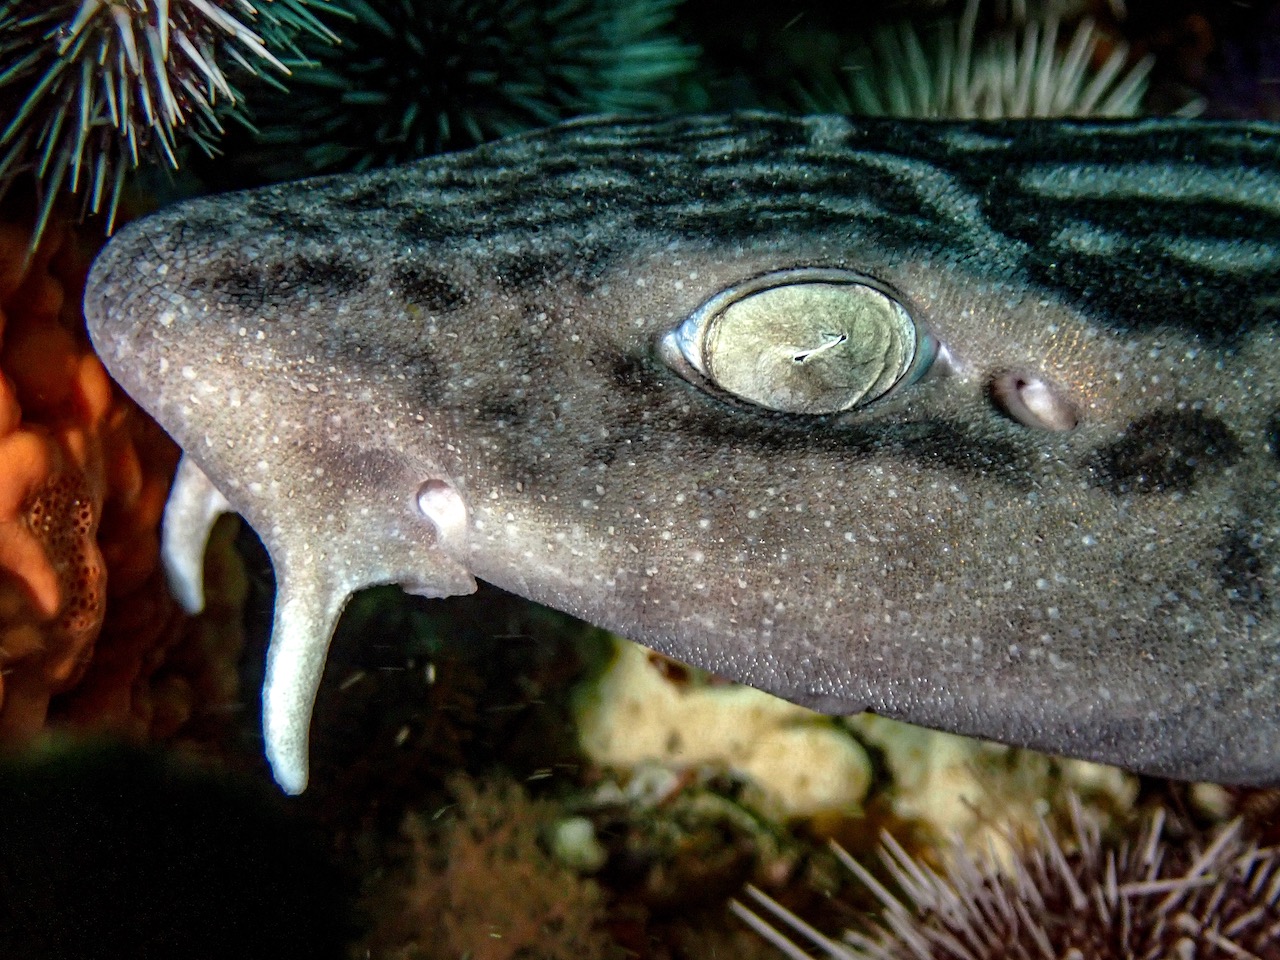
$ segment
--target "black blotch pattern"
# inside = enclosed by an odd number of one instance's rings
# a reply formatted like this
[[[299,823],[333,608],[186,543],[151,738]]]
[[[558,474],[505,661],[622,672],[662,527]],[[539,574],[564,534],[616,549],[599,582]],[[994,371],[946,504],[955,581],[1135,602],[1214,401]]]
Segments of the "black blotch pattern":
[[[469,213],[468,221],[453,228],[478,239],[486,239],[514,229],[522,235],[557,232],[569,235],[579,235],[585,223],[594,218],[587,212],[591,207],[611,203],[611,213],[620,218],[630,214],[630,200],[614,200],[612,191],[598,190],[593,191],[571,190],[562,195],[549,193],[549,188],[545,188],[541,203],[531,202],[528,195],[517,190],[498,192],[477,198],[467,207],[460,202],[450,214]]]
[[[926,465],[943,466],[953,472],[984,480],[995,479],[1008,486],[1021,490],[1031,489],[1034,460],[1026,448],[996,434],[986,435],[979,431],[950,420],[932,419],[893,425],[885,430],[885,443],[891,444],[898,453]]]
[[[492,262],[491,270],[499,285],[509,291],[517,292],[531,287],[549,285],[561,279],[572,270],[572,256],[568,250],[557,250],[544,253],[527,252],[499,257]]]
[[[263,296],[261,272],[247,262],[238,261],[206,275],[200,274],[193,276],[190,282],[191,287],[196,290],[210,289],[237,301],[262,302]]]
[[[372,275],[371,271],[340,259],[297,256],[285,260],[265,263],[237,260],[218,270],[210,271],[207,280],[197,277],[192,279],[192,286],[197,289],[207,288],[233,300],[245,309],[260,308],[301,298],[321,297],[330,298],[347,295],[368,282]]]
[[[1280,161],[1276,139],[1176,121],[1111,125],[1085,122],[947,124],[890,120],[859,120],[846,131],[843,144],[810,141],[819,127],[797,118],[754,116],[676,119],[664,123],[613,121],[560,128],[401,168],[394,179],[381,175],[319,187],[337,220],[387,245],[440,246],[442,256],[456,255],[458,241],[562,236],[577,249],[588,242],[599,245],[595,260],[498,263],[499,273],[512,288],[583,272],[636,248],[636,231],[711,243],[760,242],[794,233],[850,242],[869,232],[888,250],[933,250],[960,258],[987,229],[1019,243],[981,252],[974,267],[1006,276],[1015,272],[1114,329],[1170,327],[1195,334],[1216,347],[1254,326],[1280,323],[1280,282],[1267,266],[1180,261],[1168,255],[1169,241],[1275,243],[1280,218],[1261,204],[1242,206],[1200,197],[1056,196],[1026,187],[1025,174],[1044,166],[1175,164],[1274,176]],[[301,236],[320,236],[328,223],[296,218],[277,227],[279,213],[297,207],[297,186],[259,192],[241,208],[249,220]],[[1062,244],[1065,227],[1104,232],[1118,248],[1094,252]],[[203,246],[226,233],[224,209],[197,238]],[[858,198],[868,198],[878,210],[871,219],[859,212]],[[376,232],[366,211],[379,212]]]
[[[439,365],[430,350],[424,346],[400,358],[401,365],[408,373],[415,400],[425,407],[435,407],[446,401],[448,392],[447,386]]]
[[[367,283],[373,274],[371,270],[337,258],[300,257],[267,266],[263,272],[274,289],[300,289],[308,293],[322,293],[328,295],[346,295]]]
[[[1267,444],[1272,455],[1277,461],[1280,461],[1280,411],[1278,411],[1271,416],[1268,422],[1267,431]]]
[[[620,392],[643,399],[652,396],[656,396],[663,388],[663,381],[649,365],[640,357],[624,354],[617,357],[612,364],[610,381]]]
[[[407,215],[396,224],[395,231],[404,239],[418,244],[436,243],[456,238],[457,225],[452,218],[434,211],[420,210]]]
[[[826,417],[802,417],[783,413],[733,411],[728,416],[702,419],[684,429],[715,445],[759,452],[770,456],[822,452],[855,461],[880,456],[908,459],[928,468],[943,469],[983,481],[995,481],[1018,490],[1030,489],[1036,472],[1034,450],[1004,436],[1003,422],[997,432],[943,418],[868,423],[848,422]]]
[[[501,422],[509,426],[517,426],[523,423],[527,416],[528,401],[508,396],[495,396],[482,399],[476,406],[476,415],[483,422],[489,424],[496,424]]]
[[[271,204],[250,204],[250,214],[258,216],[263,222],[270,223],[273,231],[290,238],[321,241],[328,241],[339,232],[329,217],[312,217],[284,207],[273,208]]]
[[[573,264],[574,279],[581,292],[589,292],[593,284],[601,278],[615,263],[622,256],[633,249],[620,234],[611,237],[596,236],[586,241],[579,240],[576,247],[576,258]]]
[[[1233,602],[1240,603],[1253,612],[1264,610],[1270,599],[1269,580],[1266,574],[1266,562],[1262,553],[1260,539],[1239,529],[1230,529],[1225,535],[1219,548],[1219,559],[1217,567],[1217,576],[1228,596]]]
[[[1132,493],[1143,494],[1188,491],[1202,478],[1236,462],[1241,454],[1240,444],[1222,419],[1193,410],[1164,410],[1150,414],[1131,424],[1120,439],[1095,451],[1086,465],[1094,472],[1095,484],[1117,495]]]
[[[394,268],[391,280],[392,288],[403,300],[433,313],[443,313],[451,311],[467,302],[467,294],[442,271],[429,267],[412,264]]]
[[[758,131],[755,135],[757,148],[767,155],[777,151],[796,148],[808,147],[811,140],[811,127],[800,118],[780,117],[775,115],[758,121],[756,125]]]
[[[585,454],[585,461],[587,465],[594,467],[602,466],[607,467],[612,465],[628,440],[602,442],[591,447]]]
[[[391,206],[391,196],[390,181],[384,181],[367,184],[347,195],[336,199],[335,203],[340,207],[357,212],[364,212],[384,210]]]

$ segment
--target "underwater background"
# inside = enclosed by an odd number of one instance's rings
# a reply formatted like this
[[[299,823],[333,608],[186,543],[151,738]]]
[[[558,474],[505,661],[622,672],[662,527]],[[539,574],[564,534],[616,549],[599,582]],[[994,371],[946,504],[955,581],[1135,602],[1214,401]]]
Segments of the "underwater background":
[[[1279,792],[1169,782],[906,726],[877,717],[827,718],[705,674],[489,587],[472,597],[423,602],[383,588],[354,599],[335,639],[312,727],[312,786],[298,799],[280,796],[263,761],[258,698],[272,606],[271,564],[250,530],[232,517],[219,522],[205,565],[210,604],[198,618],[181,614],[158,567],[158,524],[178,450],[107,378],[85,338],[79,304],[88,267],[112,227],[183,196],[398,163],[591,113],[704,112],[747,108],[903,116],[1183,115],[1280,120],[1280,5],[1273,2],[883,2],[756,5],[714,0],[167,0],[5,0],[0,3],[0,738],[0,957],[643,958],[783,955],[752,923],[775,900],[845,946],[812,944],[785,918],[770,921],[813,956],[1159,956],[1194,947],[1193,956],[1280,956]],[[1107,883],[1162,891],[1116,908]],[[958,80],[947,68],[961,48],[972,51],[973,73]]]

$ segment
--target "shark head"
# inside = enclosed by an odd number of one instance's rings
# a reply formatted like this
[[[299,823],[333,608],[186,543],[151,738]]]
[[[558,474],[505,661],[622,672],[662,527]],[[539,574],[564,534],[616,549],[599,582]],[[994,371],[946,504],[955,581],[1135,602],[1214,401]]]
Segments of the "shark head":
[[[180,443],[186,453],[167,516],[166,553],[186,604],[199,606],[198,559],[212,514],[232,508],[256,528],[276,565],[278,592],[264,704],[268,754],[285,790],[305,787],[309,716],[334,624],[352,591],[387,582],[436,597],[469,591],[480,578],[724,675],[832,714],[870,709],[914,722],[1179,777],[1255,783],[1280,781],[1280,140],[1274,127],[1173,122],[941,124],[746,115],[652,121],[586,120],[409,166],[187,201],[125,228],[94,265],[85,304],[92,337],[111,373]]]

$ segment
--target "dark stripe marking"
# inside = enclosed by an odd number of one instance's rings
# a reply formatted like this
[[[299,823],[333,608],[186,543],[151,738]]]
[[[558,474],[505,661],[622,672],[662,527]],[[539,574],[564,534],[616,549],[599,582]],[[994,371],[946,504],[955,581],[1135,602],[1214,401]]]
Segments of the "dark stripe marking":
[[[1120,439],[1096,451],[1085,466],[1093,471],[1095,484],[1117,495],[1133,493],[1144,494],[1190,491],[1201,480],[1236,462],[1241,457],[1242,447],[1223,420],[1192,410],[1166,410],[1152,413],[1130,425]]]

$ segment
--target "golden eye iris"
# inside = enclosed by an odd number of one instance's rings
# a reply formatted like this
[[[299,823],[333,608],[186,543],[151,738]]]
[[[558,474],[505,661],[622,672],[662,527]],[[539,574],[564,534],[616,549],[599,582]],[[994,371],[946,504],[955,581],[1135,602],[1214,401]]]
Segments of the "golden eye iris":
[[[794,283],[766,289],[735,301],[710,320],[704,343],[704,358],[709,376],[723,389],[743,399],[771,409],[808,414],[835,413],[881,397],[905,375],[916,352],[915,326],[900,304],[875,288],[856,283]]]
[[[933,357],[931,339],[920,331],[902,304],[860,275],[840,270],[811,268],[783,271],[758,277],[716,294],[693,314],[671,337],[689,363],[717,388],[753,404],[773,410],[811,415],[837,413],[870,403],[901,383],[915,381],[927,368]]]

